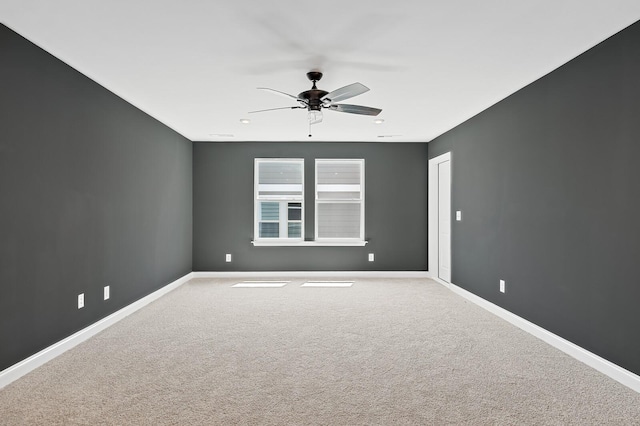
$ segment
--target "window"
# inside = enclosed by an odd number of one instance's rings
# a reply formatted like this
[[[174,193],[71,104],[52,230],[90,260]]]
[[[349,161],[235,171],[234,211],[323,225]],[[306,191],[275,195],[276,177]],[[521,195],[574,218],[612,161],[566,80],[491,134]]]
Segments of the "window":
[[[304,226],[303,222],[304,214],[304,159],[255,159],[254,184],[255,197],[254,210],[254,237],[256,241],[290,242],[295,241],[304,241]]]
[[[337,242],[364,241],[364,159],[316,159],[315,166],[315,233],[317,241],[332,241]]]
[[[304,208],[304,159],[263,159],[255,159],[254,174],[254,239],[251,243],[255,246],[366,246],[364,238],[364,159],[315,159],[315,241],[305,241]]]

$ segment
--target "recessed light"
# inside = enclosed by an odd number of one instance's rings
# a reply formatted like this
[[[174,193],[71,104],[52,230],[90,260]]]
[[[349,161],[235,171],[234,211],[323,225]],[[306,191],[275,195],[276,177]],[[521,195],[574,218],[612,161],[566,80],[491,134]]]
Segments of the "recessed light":
[[[375,119],[373,120],[374,124],[382,124],[384,121],[384,119]]]
[[[240,122],[243,124],[249,124],[251,122],[250,119],[242,118],[244,119],[240,119]]]

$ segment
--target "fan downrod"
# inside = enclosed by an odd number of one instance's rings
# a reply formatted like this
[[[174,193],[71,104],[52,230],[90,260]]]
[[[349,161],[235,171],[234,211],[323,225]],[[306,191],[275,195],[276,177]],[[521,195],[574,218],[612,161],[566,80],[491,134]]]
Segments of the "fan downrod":
[[[318,71],[311,71],[306,74],[309,80],[313,82],[312,89],[302,92],[298,95],[298,99],[304,102],[306,106],[309,111],[320,111],[322,106],[321,98],[330,92],[328,92],[317,88],[316,83],[318,81],[322,78],[322,72]]]

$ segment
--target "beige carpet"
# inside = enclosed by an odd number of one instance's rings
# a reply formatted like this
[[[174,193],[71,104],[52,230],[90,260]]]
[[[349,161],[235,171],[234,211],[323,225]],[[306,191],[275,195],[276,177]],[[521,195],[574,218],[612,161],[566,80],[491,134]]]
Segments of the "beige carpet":
[[[351,288],[300,288],[301,278],[279,289],[230,288],[239,280],[196,280],[192,281],[0,391],[0,425],[252,425],[256,424],[305,425],[501,424],[603,425],[640,424],[640,395],[457,296],[433,281],[405,279],[357,279]]]

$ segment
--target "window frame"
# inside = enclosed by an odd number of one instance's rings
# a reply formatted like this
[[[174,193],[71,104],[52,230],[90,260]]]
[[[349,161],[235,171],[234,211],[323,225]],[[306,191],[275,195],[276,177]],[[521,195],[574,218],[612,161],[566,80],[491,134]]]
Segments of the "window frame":
[[[304,158],[254,158],[254,245],[295,245],[304,242],[305,230],[305,223],[304,219],[305,215],[304,199],[305,197],[304,162]],[[300,195],[296,195],[260,196],[260,188],[259,175],[260,165],[267,163],[292,163],[301,165],[301,188]],[[277,222],[279,225],[279,235],[283,235],[281,231],[286,230],[288,236],[288,227],[290,222],[300,223],[300,237],[260,237],[261,210],[261,202],[275,202],[279,203],[279,217]],[[289,220],[289,213],[290,203],[300,204],[301,215],[300,220]]]
[[[314,229],[315,241],[319,243],[339,245],[366,245],[365,236],[365,160],[352,158],[323,158],[321,159],[315,159],[314,166]],[[326,198],[320,199],[318,195],[318,165],[325,163],[348,163],[360,165],[360,183],[359,198],[355,199],[328,199]],[[328,203],[351,204],[360,204],[360,228],[358,237],[344,237],[340,238],[330,237],[318,237],[318,231],[319,219],[318,208],[318,204],[330,204]]]

